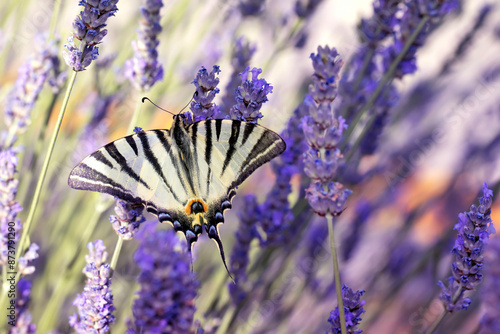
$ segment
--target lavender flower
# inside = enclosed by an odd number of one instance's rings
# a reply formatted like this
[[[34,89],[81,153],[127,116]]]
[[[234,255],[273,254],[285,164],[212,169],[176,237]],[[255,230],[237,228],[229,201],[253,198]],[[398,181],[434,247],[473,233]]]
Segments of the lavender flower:
[[[48,42],[42,37],[38,37],[34,54],[19,68],[19,75],[7,99],[7,104],[5,110],[5,120],[11,134],[11,138],[10,142],[5,142],[0,145],[6,147],[11,145],[15,140],[14,136],[25,131],[29,125],[31,120],[31,112],[34,107],[45,82],[49,80],[53,81],[59,66],[59,60],[57,56],[57,49],[52,42]]]
[[[111,215],[109,219],[114,229],[118,236],[124,240],[129,240],[133,238],[139,227],[145,220],[144,216],[142,214],[144,206],[135,206],[132,204],[122,200],[118,199],[115,207],[115,211],[116,215]]]
[[[359,290],[355,292],[345,285],[343,285],[342,290],[342,297],[344,305],[345,317],[346,325],[347,329],[347,333],[354,334],[361,334],[363,330],[358,330],[357,327],[361,321],[361,315],[366,312],[363,308],[366,302],[363,300],[361,300],[361,296],[364,294],[365,290]],[[334,334],[340,334],[341,330],[338,307],[336,307],[334,311],[332,311],[328,320],[330,322],[331,326],[329,333]]]
[[[482,293],[483,305],[485,309],[485,313],[481,320],[481,328],[478,334],[491,334],[500,333],[500,237],[495,237],[490,242],[486,254],[487,260],[485,264],[485,281],[482,287]]]
[[[235,93],[241,81],[240,73],[244,72],[249,65],[251,59],[256,50],[256,46],[252,44],[244,37],[240,37],[236,42],[233,51],[232,49],[231,61],[233,69],[230,80],[225,89],[225,94],[222,99],[220,110],[229,115],[229,111],[235,103]]]
[[[271,161],[271,166],[276,176],[275,184],[267,196],[266,200],[261,206],[262,216],[260,224],[266,235],[266,240],[259,236],[261,246],[267,246],[276,245],[290,238],[292,223],[294,217],[288,199],[288,197],[292,190],[290,183],[293,176],[299,173],[303,169],[302,156],[307,147],[301,126],[301,120],[305,116],[307,109],[301,103],[294,111],[281,135],[285,141],[287,146],[285,152],[279,157]]]
[[[135,88],[141,91],[147,91],[158,81],[163,79],[163,67],[158,61],[158,55],[157,48],[159,43],[157,36],[161,33],[162,29],[160,25],[160,10],[163,5],[163,0],[143,0],[143,7],[141,7],[142,20],[140,22],[140,27],[138,31],[138,41],[133,41],[132,44],[134,51],[134,57],[125,62],[125,75],[131,82]]]
[[[15,232],[15,242],[19,237],[19,233],[17,233],[21,228],[20,219],[16,217],[23,209],[19,203],[15,201],[19,181],[15,177],[17,173],[18,159],[17,154],[19,150],[16,148],[8,148],[8,149],[0,151],[0,248],[0,263],[3,267],[8,261],[8,241],[7,234],[13,231],[8,228],[14,228]]]
[[[190,257],[173,230],[154,230],[155,224],[148,224],[139,236],[141,244],[133,257],[142,271],[138,280],[141,286],[138,296],[133,305],[134,324],[130,323],[127,333],[188,333],[192,325],[195,309],[194,302],[199,284],[190,268]]]
[[[452,265],[452,275],[448,279],[448,285],[440,281],[437,283],[441,288],[441,292],[439,297],[443,303],[447,311],[452,312],[467,309],[471,302],[471,299],[464,296],[464,292],[468,290],[474,290],[482,280],[482,269],[484,257],[484,248],[489,238],[490,234],[495,233],[490,215],[493,193],[484,182],[483,187],[483,196],[479,200],[480,204],[479,207],[472,205],[469,212],[459,214],[459,221],[453,228],[459,232],[452,252],[456,260]]]
[[[298,264],[305,277],[306,284],[314,293],[321,294],[320,289],[320,280],[314,276],[316,269],[324,263],[321,259],[324,252],[324,242],[327,237],[328,239],[328,226],[322,222],[319,224],[314,224],[312,221],[305,232],[303,239],[304,244]]]
[[[266,240],[261,239],[261,246],[271,246],[280,244],[289,239],[286,233],[294,217],[288,201],[288,196],[292,191],[290,182],[292,175],[298,171],[295,166],[286,165],[277,162],[272,164],[273,170],[277,177],[274,185],[267,197],[267,200],[261,206],[261,215],[260,224],[266,235]]]
[[[111,291],[111,270],[110,265],[106,262],[108,254],[105,250],[104,244],[102,240],[97,240],[96,242],[87,244],[90,253],[84,257],[87,263],[83,271],[87,277],[87,279],[84,290],[82,294],[79,294],[72,304],[78,308],[78,314],[73,314],[69,319],[69,324],[78,333],[105,333],[109,331],[109,325],[116,320],[112,314],[115,309],[113,305],[113,297]]]
[[[36,325],[32,323],[32,319],[31,315],[28,311],[29,304],[30,300],[30,295],[32,283],[29,281],[24,279],[20,279],[17,283],[17,296],[15,305],[16,317],[15,326],[10,327],[9,334],[31,334],[36,333]]]
[[[242,83],[236,90],[236,104],[231,108],[230,113],[232,119],[236,119],[252,123],[257,123],[259,119],[263,117],[260,111],[262,104],[268,101],[267,95],[271,93],[273,88],[265,79],[257,79],[262,70],[258,68],[254,68],[250,71],[248,66],[240,75]],[[247,79],[250,72],[251,74],[251,79]]]
[[[256,16],[260,14],[263,11],[265,3],[265,0],[239,0],[239,2],[238,7],[243,17],[244,16]]]
[[[392,76],[386,78],[390,83],[393,78],[401,78],[416,71],[416,52],[422,45],[436,23],[446,14],[455,7],[456,0],[441,1],[403,2],[396,0],[390,1],[375,1],[373,17],[362,21],[361,29],[364,44],[353,57],[341,81],[340,92],[343,98],[340,109],[349,123],[356,117],[360,117],[360,112],[365,109],[368,102],[373,103],[370,109],[373,119],[366,125],[367,129],[364,133],[365,138],[362,144],[361,155],[374,154],[378,140],[388,116],[388,111],[399,99],[396,89],[388,82],[382,87],[377,87],[382,84],[381,81],[388,73]],[[410,38],[421,23],[424,25],[409,46]],[[408,46],[401,60],[397,59]]]
[[[401,0],[385,0],[381,1],[373,1],[373,16],[367,19],[362,19],[360,28],[362,35],[362,40],[368,43],[369,46],[374,49],[377,45],[379,43],[391,35],[395,26],[398,22],[396,14],[400,9]]]
[[[38,257],[38,251],[39,247],[36,243],[32,243],[29,247],[28,251],[23,256],[18,259],[18,269],[20,274],[23,275],[28,275],[32,274],[35,270],[35,267],[31,265],[31,267],[29,264]]]
[[[313,84],[309,88],[309,94],[304,99],[304,104],[309,114],[302,119],[302,126],[309,148],[305,155],[304,162],[304,171],[313,181],[306,191],[306,196],[314,212],[322,216],[329,214],[336,215],[340,214],[351,191],[345,188],[339,183],[333,182],[342,154],[337,147],[342,137],[342,133],[346,126],[344,119],[340,117],[336,118],[331,105],[337,94],[337,84],[342,61],[336,50],[328,47],[323,48],[319,46],[317,54],[311,55],[315,72],[313,76]]]
[[[350,227],[349,233],[344,239],[341,245],[342,245],[343,255],[344,261],[346,261],[351,257],[353,252],[358,244],[363,229],[368,218],[373,210],[372,205],[366,199],[362,198],[357,201],[355,210],[356,216],[352,220],[350,224],[351,228]]]
[[[214,64],[213,69],[210,73],[203,66],[198,72],[193,82],[196,88],[195,94],[190,106],[191,114],[187,114],[186,122],[189,124],[197,121],[216,118],[220,115],[219,108],[216,104],[212,102],[215,96],[220,91],[217,87],[219,80],[216,76],[220,73],[220,67]]]
[[[259,221],[262,213],[258,205],[256,197],[253,195],[247,195],[244,201],[245,205],[243,211],[239,214],[240,222],[239,227],[235,233],[236,239],[231,255],[230,262],[230,272],[233,274],[235,282],[233,283],[229,283],[229,291],[232,297],[232,301],[237,305],[246,297],[246,292],[243,290],[242,285],[247,280],[246,271],[249,261],[249,251],[251,242],[256,235],[255,227],[255,223]]]
[[[323,0],[297,0],[295,4],[295,12],[297,16],[303,19],[309,17],[315,11],[317,7]]]
[[[107,33],[106,26],[106,22],[109,17],[113,16],[118,9],[116,5],[119,0],[81,0],[79,4],[84,7],[79,16],[77,16],[73,24],[74,32],[72,36],[68,38],[68,44],[65,45],[67,51],[63,51],[63,56],[68,66],[72,67],[74,71],[84,71],[98,56],[98,49],[97,44],[99,44]],[[78,46],[75,44],[75,38],[82,43]]]
[[[393,35],[393,43],[389,45],[386,51],[387,56],[384,61],[391,64],[401,52],[403,48],[423,18],[432,18],[425,25],[412,44],[410,48],[397,67],[395,75],[396,78],[402,78],[404,75],[413,73],[417,70],[416,63],[416,59],[415,55],[417,50],[423,45],[433,26],[442,19],[445,15],[449,13],[457,7],[457,0],[427,0],[420,3],[414,2],[405,2],[405,8],[398,23],[398,31]],[[387,64],[385,67],[388,68]]]

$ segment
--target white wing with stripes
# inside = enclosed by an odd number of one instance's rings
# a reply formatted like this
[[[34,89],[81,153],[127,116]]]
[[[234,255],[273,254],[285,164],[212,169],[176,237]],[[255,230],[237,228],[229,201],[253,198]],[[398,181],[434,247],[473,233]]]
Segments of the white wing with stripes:
[[[231,208],[231,200],[235,193],[235,188],[239,185],[260,166],[282,153],[286,147],[285,143],[279,135],[259,125],[233,120],[212,120],[196,122],[186,128],[181,117],[176,117],[173,127],[169,130],[154,130],[143,132],[122,138],[106,145],[87,157],[71,171],[68,182],[72,188],[106,193],[126,201],[145,205],[147,210],[157,215],[160,221],[171,223],[175,229],[185,234],[189,247],[196,241],[204,226],[209,237],[216,241],[225,266],[225,257],[218,231],[218,225],[224,222],[224,211]]]
[[[185,190],[185,181],[182,174],[178,172],[178,148],[172,144],[170,135],[168,130],[154,130],[128,136],[117,140],[106,145],[87,157],[71,171],[68,182],[71,188],[102,192],[133,203],[141,203],[149,207],[154,207],[159,210],[182,210],[190,195]]]

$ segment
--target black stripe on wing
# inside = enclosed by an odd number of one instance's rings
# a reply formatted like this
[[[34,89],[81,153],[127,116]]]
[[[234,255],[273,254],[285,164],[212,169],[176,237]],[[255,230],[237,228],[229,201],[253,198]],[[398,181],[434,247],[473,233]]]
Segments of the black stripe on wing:
[[[138,154],[138,148],[136,143],[133,137],[133,135],[125,137],[126,142],[127,142],[137,156]]]
[[[283,153],[286,148],[286,145],[284,141],[279,135],[272,131],[264,129],[264,131],[256,143],[243,163],[239,172],[239,176],[229,187],[231,190],[239,185],[247,178],[259,167]]]
[[[135,173],[133,169],[129,166],[128,167],[127,161],[117,148],[114,142],[113,142],[104,146],[104,148],[110,155],[120,166],[123,172],[125,173],[139,183],[140,183],[145,186],[148,190],[152,190],[149,186],[140,176]]]
[[[226,153],[226,155],[221,173],[221,177],[223,175],[231,160],[236,150],[236,145],[238,141],[239,136],[240,132],[241,122],[236,120],[232,122],[231,130],[231,134],[229,140],[229,147]]]
[[[177,157],[174,154],[172,150],[171,143],[170,143],[168,138],[165,134],[165,130],[153,130],[157,135],[164,149],[169,156],[171,160],[177,175],[178,179],[181,180],[181,185],[182,185],[185,192],[188,192],[185,182],[182,182],[183,179],[181,170],[181,166],[179,165]]]
[[[105,165],[110,168],[114,168],[113,164],[107,159],[101,151],[100,149],[92,154],[93,159],[94,158]]]
[[[255,128],[257,126],[253,123],[245,123],[245,126],[242,139],[242,145],[244,145],[248,139]]]
[[[179,201],[178,197],[167,180],[161,167],[151,148],[149,143],[148,136],[145,132],[142,132],[137,135],[140,139],[144,154],[147,160],[153,167],[155,171],[161,178],[163,182],[176,201],[180,202]],[[159,132],[164,133],[160,130],[155,130],[154,132],[157,136],[159,141],[166,140],[157,135]]]
[[[209,167],[211,162],[212,146],[213,146],[212,139],[212,128],[211,124],[212,122],[213,121],[209,120],[205,122],[206,140],[205,155],[205,159],[208,165]]]
[[[216,131],[216,135],[217,141],[219,140],[221,132],[222,126],[222,119],[216,119],[215,121]]]
[[[81,163],[75,167],[70,174],[68,180],[68,184],[71,188],[84,190],[95,191],[108,194],[126,201],[134,203],[144,203],[140,198],[132,196],[122,185],[114,181],[108,177],[83,163]]]

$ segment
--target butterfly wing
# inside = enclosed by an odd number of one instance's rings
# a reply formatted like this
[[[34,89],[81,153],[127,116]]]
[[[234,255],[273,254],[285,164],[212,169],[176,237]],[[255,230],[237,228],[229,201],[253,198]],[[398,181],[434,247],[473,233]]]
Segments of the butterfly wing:
[[[195,168],[198,172],[195,182],[198,182],[200,195],[207,200],[208,210],[204,216],[206,229],[209,236],[217,242],[223,256],[222,245],[219,238],[217,226],[224,221],[223,212],[231,207],[231,200],[235,193],[234,189],[253,173],[260,166],[282,153],[286,147],[284,140],[276,133],[256,124],[232,120],[217,119],[198,122],[194,123],[187,128],[193,147],[193,157]]]
[[[161,215],[160,220],[168,221],[173,224],[177,221],[183,228],[187,229],[191,227],[191,223],[184,211],[184,207],[188,199],[185,176],[181,171],[178,159],[178,149],[172,142],[169,130],[152,130],[128,136],[117,140],[106,145],[87,157],[74,168],[69,175],[68,184],[73,188],[100,192],[108,194],[129,202],[144,204],[150,212]]]

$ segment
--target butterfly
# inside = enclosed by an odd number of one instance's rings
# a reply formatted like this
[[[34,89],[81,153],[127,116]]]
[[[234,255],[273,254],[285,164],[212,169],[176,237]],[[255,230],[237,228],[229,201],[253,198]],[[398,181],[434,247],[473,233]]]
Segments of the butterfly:
[[[82,160],[71,172],[68,179],[69,186],[76,189],[95,191],[108,194],[128,202],[145,206],[146,210],[158,216],[159,222],[167,222],[185,235],[189,252],[204,228],[209,237],[216,242],[224,265],[227,269],[223,247],[220,237],[218,226],[224,222],[224,212],[232,207],[231,202],[235,194],[235,189],[259,167],[282,153],[286,147],[284,140],[276,133],[256,124],[237,120],[217,119],[199,121],[186,126],[184,114],[174,115],[174,121],[171,128],[145,131],[130,135],[107,144]]]

